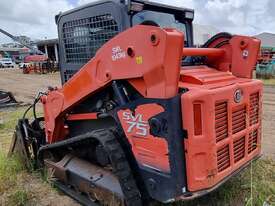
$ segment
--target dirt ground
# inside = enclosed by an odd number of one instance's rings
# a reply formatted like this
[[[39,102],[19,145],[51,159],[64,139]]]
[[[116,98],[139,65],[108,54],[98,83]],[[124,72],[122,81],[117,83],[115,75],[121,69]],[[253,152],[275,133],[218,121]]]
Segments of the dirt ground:
[[[49,74],[45,75],[33,74],[23,74],[21,70],[16,69],[0,70],[0,90],[8,91],[12,92],[17,100],[28,104],[33,102],[34,98],[39,91],[46,91],[48,86],[60,86],[60,77],[59,73]],[[264,91],[263,119],[263,143],[262,141],[263,154],[272,158],[275,159],[275,86],[265,86]],[[47,188],[41,187],[41,179],[32,176],[29,187],[33,188],[38,191],[41,195],[37,196],[37,202],[39,202],[39,205],[47,206],[54,205],[61,206],[66,205],[71,206],[75,206],[79,205],[69,198],[63,195],[59,195],[56,191],[52,191],[50,194],[46,194],[48,190],[46,184],[45,187]],[[48,196],[48,198],[43,198],[44,194]],[[0,206],[1,204],[1,197],[0,199]]]
[[[61,85],[60,76],[58,72],[50,74],[23,74],[21,69],[0,69],[0,90],[9,91],[13,93],[16,98],[16,100],[21,102],[28,103],[32,103],[35,97],[39,91],[46,91],[48,87],[49,86],[56,87],[54,86],[59,86]]]

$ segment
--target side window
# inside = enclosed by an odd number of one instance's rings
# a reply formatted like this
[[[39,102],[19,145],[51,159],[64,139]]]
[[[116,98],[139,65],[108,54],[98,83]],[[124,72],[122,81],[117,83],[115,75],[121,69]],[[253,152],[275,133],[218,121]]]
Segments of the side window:
[[[186,27],[185,23],[178,20],[177,20],[175,15],[173,14],[162,12],[146,10],[144,10],[140,12],[133,15],[132,20],[132,24],[134,25],[141,24],[145,22],[150,22],[155,24],[163,28],[174,28],[184,33],[185,37],[185,43],[187,46],[187,34]]]
[[[70,21],[63,24],[63,40],[65,51],[65,58],[67,63],[71,63],[80,64],[85,63],[91,59],[95,54],[98,49],[106,42],[113,37],[118,33],[118,26],[111,14],[105,14],[103,15],[95,16],[87,18]]]

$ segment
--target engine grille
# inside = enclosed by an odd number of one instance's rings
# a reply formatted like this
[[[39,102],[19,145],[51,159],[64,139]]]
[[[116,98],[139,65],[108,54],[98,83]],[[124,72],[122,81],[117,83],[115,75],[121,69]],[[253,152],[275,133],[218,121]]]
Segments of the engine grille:
[[[259,130],[255,130],[249,134],[248,147],[248,153],[250,153],[256,149],[257,147],[258,131]]]
[[[218,168],[218,172],[220,172],[226,169],[230,166],[230,160],[229,145],[226,145],[222,147],[223,148],[218,149],[217,154],[217,160]]]
[[[227,102],[220,102],[215,104],[215,126],[216,138],[216,142],[218,142],[228,137],[228,115]]]
[[[256,124],[259,122],[260,114],[260,93],[256,92],[249,95],[248,102],[244,102],[244,104],[236,106],[230,108],[231,106],[228,101],[217,101],[215,104],[215,132],[217,149],[216,153],[217,157],[217,169],[218,173],[220,173],[241,161],[258,148],[259,134],[259,128]],[[250,132],[243,132],[248,131]]]
[[[242,159],[243,157],[244,159],[245,153],[245,136],[244,136],[239,139],[234,141],[233,145],[234,149],[234,161],[235,163]]]
[[[241,108],[233,109],[232,118],[232,133],[235,134],[245,129],[246,127],[246,107],[244,106],[239,107]]]
[[[250,95],[250,107],[249,109],[250,125],[253,125],[258,123],[259,115],[259,93],[257,92],[258,93],[254,93]]]

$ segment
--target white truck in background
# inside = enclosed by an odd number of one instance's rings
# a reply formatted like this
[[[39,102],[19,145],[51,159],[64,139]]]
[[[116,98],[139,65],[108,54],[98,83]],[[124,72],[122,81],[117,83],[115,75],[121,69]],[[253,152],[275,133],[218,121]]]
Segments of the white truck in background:
[[[0,58],[0,68],[14,68],[15,67],[15,63],[13,62],[11,58]]]

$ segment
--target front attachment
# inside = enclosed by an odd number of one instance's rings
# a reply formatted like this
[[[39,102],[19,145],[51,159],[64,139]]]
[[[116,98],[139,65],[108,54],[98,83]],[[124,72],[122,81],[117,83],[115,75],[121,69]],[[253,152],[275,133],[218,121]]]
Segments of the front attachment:
[[[13,135],[8,156],[13,156],[13,155],[17,156],[25,167],[29,170],[33,169],[37,167],[37,153],[38,149],[42,143],[43,139],[43,131],[40,126],[40,121],[41,123],[42,119],[37,119],[30,124],[29,123],[28,119],[20,119],[17,124]]]

